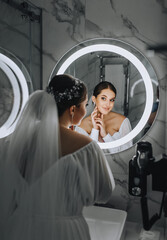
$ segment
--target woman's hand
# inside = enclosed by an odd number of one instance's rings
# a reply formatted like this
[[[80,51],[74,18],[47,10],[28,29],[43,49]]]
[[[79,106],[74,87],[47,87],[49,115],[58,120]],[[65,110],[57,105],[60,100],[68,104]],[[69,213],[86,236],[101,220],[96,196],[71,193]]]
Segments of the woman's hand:
[[[96,125],[96,121],[98,114],[98,110],[96,106],[94,110],[91,114],[91,116],[93,127],[93,128],[98,130],[99,128],[97,124]]]
[[[105,129],[105,125],[103,119],[103,114],[102,114],[99,112],[97,107],[95,107],[95,108],[91,115],[93,127],[94,128],[100,131],[100,135],[102,138],[106,136],[107,134]]]
[[[104,122],[103,118],[103,114],[100,114],[100,117],[98,117],[95,119],[96,123],[96,125],[97,125],[100,132],[99,132],[101,137],[103,138],[107,135]]]

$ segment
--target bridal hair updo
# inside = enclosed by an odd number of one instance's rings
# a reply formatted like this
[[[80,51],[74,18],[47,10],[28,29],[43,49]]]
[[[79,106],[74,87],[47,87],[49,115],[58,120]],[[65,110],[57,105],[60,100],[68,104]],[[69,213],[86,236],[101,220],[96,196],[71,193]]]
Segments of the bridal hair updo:
[[[115,97],[117,93],[117,91],[113,84],[109,82],[105,81],[103,81],[101,82],[95,86],[93,93],[93,96],[97,97],[101,92],[101,91],[105,89],[109,89],[115,93]]]
[[[84,83],[80,80],[70,75],[64,74],[60,74],[62,75],[56,75],[52,78],[47,87],[46,90],[49,94],[53,95],[54,98],[57,105],[59,118],[68,108],[69,108],[74,105],[77,107],[79,107],[81,102],[82,102],[85,100],[87,92],[87,89]]]

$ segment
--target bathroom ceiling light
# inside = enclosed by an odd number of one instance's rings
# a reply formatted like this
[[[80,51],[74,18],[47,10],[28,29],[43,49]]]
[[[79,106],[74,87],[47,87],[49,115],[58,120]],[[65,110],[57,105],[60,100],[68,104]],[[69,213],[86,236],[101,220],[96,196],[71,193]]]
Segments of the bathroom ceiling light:
[[[13,132],[20,116],[22,110],[29,96],[29,92],[26,80],[23,73],[22,72],[15,62],[13,61],[8,57],[1,53],[0,54],[0,58],[1,68],[7,76],[11,84],[13,90],[14,96],[14,101],[11,114],[10,115],[6,122],[0,128],[0,138],[3,138],[7,136]],[[19,90],[18,88],[19,85]]]
[[[113,148],[118,147],[130,141],[139,134],[146,124],[150,115],[152,109],[153,99],[153,90],[152,83],[151,79],[147,70],[140,60],[132,53],[121,47],[115,46],[117,45],[107,44],[96,44],[84,47],[73,53],[63,62],[61,58],[61,64],[59,68],[56,73],[57,74],[63,74],[70,65],[72,63],[82,56],[89,53],[93,52],[102,51],[113,52],[122,56],[129,60],[138,70],[144,82],[146,91],[146,102],[144,112],[140,120],[134,129],[129,133],[125,136],[118,140],[116,140],[112,142],[103,143],[99,143],[100,147],[103,149],[109,149]]]

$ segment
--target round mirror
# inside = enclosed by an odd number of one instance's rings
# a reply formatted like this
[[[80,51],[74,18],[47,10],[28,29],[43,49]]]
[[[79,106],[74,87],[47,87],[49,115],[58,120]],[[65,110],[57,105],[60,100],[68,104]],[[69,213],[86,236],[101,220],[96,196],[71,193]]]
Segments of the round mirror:
[[[20,116],[22,110],[29,96],[29,92],[33,91],[30,77],[26,69],[23,64],[19,61],[17,57],[7,51],[7,50],[0,48],[0,138],[3,138],[7,136],[13,132]]]
[[[102,81],[109,81],[117,88],[117,96],[113,111],[120,113],[129,119],[132,127],[132,130],[125,136],[117,140],[111,142],[99,143],[100,147],[103,149],[110,149],[118,147],[131,141],[135,143],[142,138],[150,126],[149,121],[153,107],[153,103],[157,101],[158,96],[157,95],[158,81],[154,70],[148,60],[134,47],[124,42],[114,39],[98,38],[85,41],[75,46],[66,53],[57,63],[51,74],[50,79],[55,75],[65,73],[70,74],[84,81],[88,88],[88,98],[90,99],[88,109],[88,114],[90,114],[92,110],[90,106],[91,104],[91,98],[95,85]]]

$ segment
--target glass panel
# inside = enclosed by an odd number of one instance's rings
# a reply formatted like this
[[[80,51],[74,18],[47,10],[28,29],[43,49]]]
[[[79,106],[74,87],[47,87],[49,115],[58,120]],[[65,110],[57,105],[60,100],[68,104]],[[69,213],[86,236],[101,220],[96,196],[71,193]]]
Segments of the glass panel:
[[[37,7],[28,1],[19,1],[21,0],[9,1],[1,0],[0,5],[1,3],[0,12],[0,30],[1,34],[0,43],[0,47],[6,49],[17,57],[24,64],[28,71],[32,81],[34,90],[42,88],[42,69],[41,44],[42,42],[41,37],[42,33],[41,26],[41,20],[42,14],[41,9]]]

